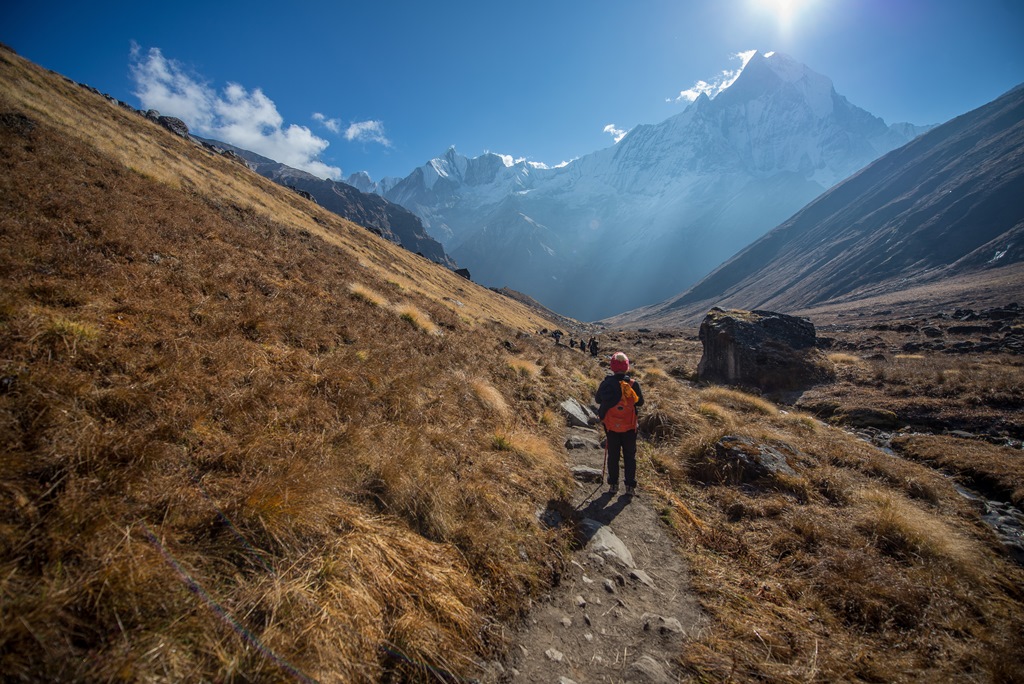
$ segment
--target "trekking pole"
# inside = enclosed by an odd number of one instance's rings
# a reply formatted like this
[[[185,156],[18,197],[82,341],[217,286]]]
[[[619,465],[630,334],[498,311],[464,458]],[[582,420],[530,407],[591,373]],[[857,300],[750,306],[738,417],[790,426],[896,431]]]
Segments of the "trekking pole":
[[[608,435],[606,429],[605,435],[606,435],[605,439],[604,458],[602,470],[602,475],[601,484],[604,485],[605,483],[608,458]]]

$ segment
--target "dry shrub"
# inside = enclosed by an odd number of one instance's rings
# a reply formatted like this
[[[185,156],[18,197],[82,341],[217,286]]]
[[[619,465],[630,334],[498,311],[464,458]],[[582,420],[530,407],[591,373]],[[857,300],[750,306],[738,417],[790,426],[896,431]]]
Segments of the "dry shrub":
[[[841,366],[858,366],[864,363],[863,359],[855,355],[839,352],[835,352],[827,354],[827,359],[834,364]]]
[[[440,328],[431,320],[430,316],[414,305],[409,303],[395,305],[394,309],[401,319],[409,323],[418,329],[429,334],[435,335],[439,335],[441,332]]]
[[[377,292],[359,283],[351,283],[348,290],[357,298],[367,303],[377,307],[386,308],[389,304],[386,298]]]
[[[978,554],[976,548],[931,513],[909,504],[906,500],[888,493],[875,490],[859,492],[859,498],[866,506],[866,511],[858,525],[883,552],[904,560],[951,563],[960,573],[970,572],[971,562]]]
[[[737,390],[723,387],[714,387],[701,391],[700,396],[704,401],[724,407],[738,412],[758,414],[768,416],[775,415],[778,411],[777,407],[769,401]]]
[[[510,410],[508,405],[501,393],[488,382],[477,378],[469,383],[476,397],[485,408],[501,417],[508,417]]]
[[[515,357],[509,357],[506,362],[508,366],[521,376],[525,378],[535,378],[540,375],[541,369],[539,365],[531,361]]]

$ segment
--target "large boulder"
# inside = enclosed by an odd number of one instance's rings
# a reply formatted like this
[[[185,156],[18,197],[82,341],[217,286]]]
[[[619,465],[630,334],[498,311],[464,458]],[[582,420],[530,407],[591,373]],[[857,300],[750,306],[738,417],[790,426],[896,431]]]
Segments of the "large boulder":
[[[698,379],[702,381],[756,388],[765,391],[797,390],[834,379],[835,375],[834,367],[816,345],[816,334],[813,324],[806,319],[768,311],[725,310],[714,306],[700,325],[699,338],[703,346],[703,353],[697,369]]]

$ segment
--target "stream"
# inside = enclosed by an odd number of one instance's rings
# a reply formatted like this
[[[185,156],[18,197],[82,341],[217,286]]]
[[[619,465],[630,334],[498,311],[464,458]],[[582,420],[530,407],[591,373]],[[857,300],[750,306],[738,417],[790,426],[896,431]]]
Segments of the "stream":
[[[965,486],[952,475],[943,473],[951,482],[955,490],[963,497],[972,502],[979,511],[981,519],[992,529],[1010,557],[1020,565],[1024,565],[1024,512],[1007,502],[991,500],[981,493]],[[868,441],[888,455],[897,458],[902,458],[891,446],[892,438],[904,433],[893,433],[861,431],[856,431],[851,433],[863,440]]]

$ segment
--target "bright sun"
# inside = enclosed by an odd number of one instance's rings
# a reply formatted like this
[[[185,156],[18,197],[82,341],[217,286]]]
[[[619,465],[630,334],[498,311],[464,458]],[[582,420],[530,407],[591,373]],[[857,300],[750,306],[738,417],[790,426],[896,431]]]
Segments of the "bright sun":
[[[813,3],[814,0],[752,0],[752,4],[767,13],[773,15],[782,26],[786,26],[790,25],[802,9]]]

